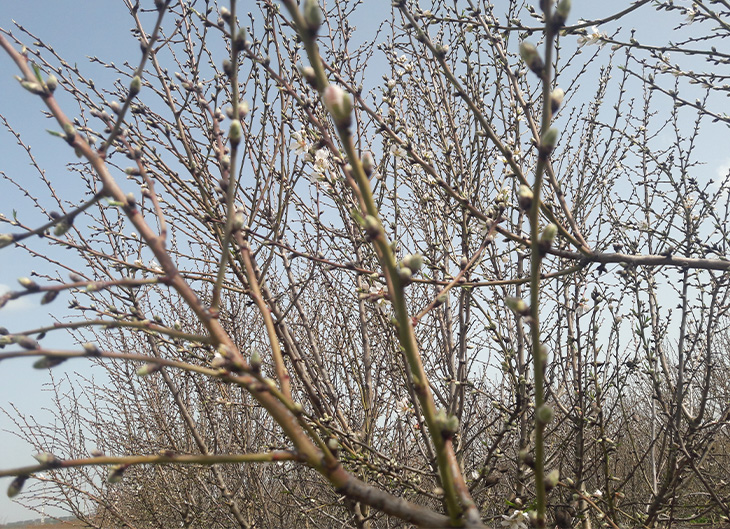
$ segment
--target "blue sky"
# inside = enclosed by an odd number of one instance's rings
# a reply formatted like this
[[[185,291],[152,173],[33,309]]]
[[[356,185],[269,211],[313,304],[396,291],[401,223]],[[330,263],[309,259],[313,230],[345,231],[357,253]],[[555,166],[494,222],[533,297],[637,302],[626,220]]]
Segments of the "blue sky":
[[[122,1],[80,0],[69,1],[47,0],[0,0],[0,28],[13,29],[12,20],[19,22],[52,46],[69,62],[76,62],[100,84],[108,84],[114,80],[96,65],[89,65],[87,55],[93,54],[110,61],[120,62],[137,56],[139,46],[129,32],[129,17]],[[61,193],[67,185],[65,168],[70,153],[64,142],[50,137],[45,131],[50,125],[40,114],[41,105],[37,97],[23,91],[11,77],[17,72],[15,66],[4,53],[0,54],[0,111],[33,149],[33,153]],[[44,407],[50,404],[50,394],[43,389],[49,380],[48,373],[32,370],[30,361],[14,360],[0,364],[0,407],[6,407],[9,402],[17,404],[20,410],[42,420]],[[12,330],[52,321],[50,310],[63,311],[65,302],[62,295],[50,309],[39,308],[37,299],[27,298],[12,303],[0,312],[0,325]],[[39,175],[29,166],[26,154],[16,145],[12,136],[4,128],[0,133],[0,171],[22,182],[34,182]],[[39,261],[31,261],[19,250],[7,248],[0,252],[0,292],[16,288],[15,278],[28,275],[35,265],[40,270],[51,271],[47,266]],[[4,430],[12,428],[12,424],[4,415],[0,416],[0,468],[33,463],[32,449]],[[715,142],[709,141],[699,149],[707,163],[706,170],[709,177],[716,178],[730,167],[730,155]],[[640,16],[631,20],[639,24],[643,38],[664,44],[671,36],[666,28],[654,22],[656,13],[647,5]],[[574,0],[572,19],[605,15],[630,2],[599,2],[595,0]],[[7,500],[4,491],[10,481],[3,478],[0,482],[0,524],[38,516]],[[0,213],[10,216],[15,204],[23,204],[22,194],[4,180],[0,180]],[[55,346],[69,347],[72,342],[61,334],[53,337]],[[83,361],[68,362],[68,371],[86,369]],[[35,247],[43,248],[43,242],[34,242]],[[0,225],[0,231],[6,231],[6,225]],[[607,25],[603,30],[611,30],[614,26]]]

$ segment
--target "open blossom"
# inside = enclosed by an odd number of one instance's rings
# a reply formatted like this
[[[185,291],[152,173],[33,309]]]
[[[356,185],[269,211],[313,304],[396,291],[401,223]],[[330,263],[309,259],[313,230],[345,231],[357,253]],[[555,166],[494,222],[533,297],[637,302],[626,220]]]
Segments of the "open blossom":
[[[400,417],[405,417],[412,413],[413,413],[412,403],[411,403],[409,397],[405,397],[399,400],[398,400],[396,404],[397,408],[397,412]]]
[[[510,529],[527,529],[528,525],[527,524],[528,520],[527,515],[524,511],[519,510],[515,510],[510,516],[502,515],[503,521],[501,522],[501,526]]]
[[[330,167],[329,154],[327,150],[323,148],[316,151],[313,159],[314,169],[314,174],[319,176],[323,176],[325,172],[329,170]]]
[[[578,37],[578,43],[579,47],[586,45],[591,45],[600,43],[602,38],[606,37],[605,33],[601,34],[596,26],[591,26],[590,31],[586,35],[582,35]]]
[[[304,131],[299,131],[292,134],[292,141],[290,144],[290,148],[296,155],[300,155],[308,153],[310,147],[306,139]]]
[[[408,155],[407,154],[406,150],[399,144],[393,144],[392,146],[391,144],[389,151],[395,158],[400,159],[404,158]]]

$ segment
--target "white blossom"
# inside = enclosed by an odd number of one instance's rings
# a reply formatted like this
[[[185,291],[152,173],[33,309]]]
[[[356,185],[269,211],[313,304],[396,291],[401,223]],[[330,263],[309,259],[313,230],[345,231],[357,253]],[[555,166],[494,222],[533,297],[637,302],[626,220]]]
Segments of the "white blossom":
[[[400,159],[405,158],[407,155],[407,151],[399,144],[394,144],[390,146],[389,150],[390,154],[394,156],[395,158]]]
[[[601,39],[606,37],[606,33],[601,33],[596,26],[591,26],[590,32],[585,35],[578,36],[578,43],[579,47],[586,45],[592,45],[600,43]]]
[[[300,131],[292,133],[292,141],[290,144],[290,149],[297,155],[302,155],[308,152],[310,147],[306,139],[305,131]]]
[[[510,529],[527,529],[528,525],[527,524],[528,520],[527,515],[524,511],[519,510],[515,510],[510,516],[502,515],[503,521],[501,522],[501,526]]]

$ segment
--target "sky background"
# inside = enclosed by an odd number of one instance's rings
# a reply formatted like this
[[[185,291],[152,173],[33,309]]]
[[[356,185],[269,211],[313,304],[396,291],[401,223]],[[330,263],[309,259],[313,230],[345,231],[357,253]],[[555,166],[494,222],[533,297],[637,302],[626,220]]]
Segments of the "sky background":
[[[76,63],[100,85],[108,85],[115,79],[97,65],[89,64],[87,55],[96,55],[107,61],[137,60],[139,47],[129,31],[130,19],[122,1],[111,0],[0,0],[0,28],[13,29],[13,19],[56,48],[59,55],[71,63]],[[48,177],[60,191],[68,191],[73,185],[64,165],[73,159],[64,141],[48,136],[49,121],[40,115],[40,100],[19,87],[12,77],[18,70],[6,54],[0,52],[0,112],[22,136]],[[0,407],[8,409],[11,402],[24,414],[42,422],[49,414],[43,410],[51,404],[51,394],[48,390],[49,372],[32,369],[30,360],[12,360],[0,363]],[[61,317],[67,302],[63,295],[52,305],[39,307],[37,297],[27,297],[10,304],[0,311],[0,325],[14,331],[52,321],[52,316]],[[13,179],[33,187],[39,175],[28,163],[27,156],[4,126],[0,132],[0,170]],[[16,287],[15,278],[29,275],[35,266],[39,272],[51,272],[50,268],[39,260],[31,261],[23,251],[5,247],[0,253],[0,293]],[[34,463],[32,448],[7,431],[15,429],[11,420],[0,411],[0,469]],[[700,147],[699,153],[706,161],[705,172],[711,178],[723,177],[730,166],[730,154],[716,136]],[[671,30],[656,22],[656,12],[648,5],[630,20],[641,30],[642,39],[660,44],[670,40]],[[571,20],[604,16],[630,3],[589,0],[574,0]],[[39,517],[33,513],[7,499],[5,492],[10,480],[3,477],[0,481],[0,523]],[[26,204],[20,191],[5,180],[0,179],[0,212],[10,218],[13,210]],[[79,370],[86,374],[89,368],[82,360],[65,363],[65,369],[54,370],[54,377]],[[53,336],[53,345],[61,348],[74,346],[71,337],[58,334]],[[372,0],[381,3],[389,10],[390,1]],[[36,188],[42,196],[47,196],[47,189]],[[368,20],[355,20],[355,25],[366,24]],[[0,225],[0,232],[7,231],[7,225]],[[33,243],[37,249],[45,247],[41,243]],[[497,0],[497,5],[506,4],[505,0]],[[600,28],[610,31],[615,25]],[[62,98],[62,105],[71,102]],[[33,219],[30,213],[23,220]],[[75,109],[67,107],[72,116]]]

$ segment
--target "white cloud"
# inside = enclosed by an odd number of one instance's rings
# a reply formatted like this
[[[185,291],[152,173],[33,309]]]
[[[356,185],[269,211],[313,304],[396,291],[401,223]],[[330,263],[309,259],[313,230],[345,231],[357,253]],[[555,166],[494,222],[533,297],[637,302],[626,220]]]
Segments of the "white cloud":
[[[15,313],[31,309],[36,305],[32,300],[30,296],[25,296],[7,303],[0,311],[6,314],[11,313]],[[0,284],[0,296],[14,289],[5,284]]]

